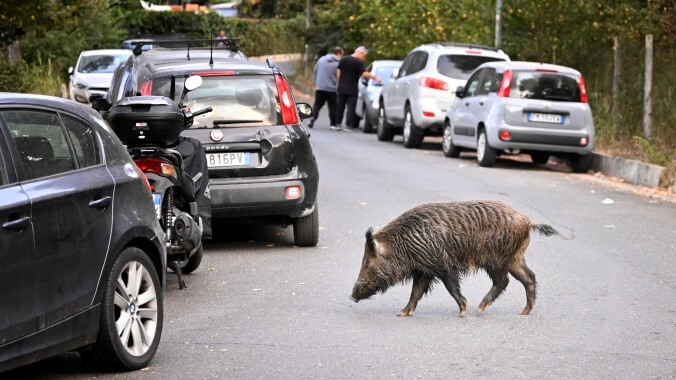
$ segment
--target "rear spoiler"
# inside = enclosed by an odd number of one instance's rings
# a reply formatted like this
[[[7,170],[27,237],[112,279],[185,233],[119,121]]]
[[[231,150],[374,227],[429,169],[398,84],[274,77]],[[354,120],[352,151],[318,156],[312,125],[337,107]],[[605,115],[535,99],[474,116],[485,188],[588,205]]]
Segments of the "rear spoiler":
[[[146,45],[164,46],[168,45],[173,46],[186,46],[189,52],[190,47],[209,45],[213,48],[224,49],[236,52],[240,50],[238,44],[239,38],[215,38],[211,39],[193,39],[171,40],[138,41],[130,42],[134,47],[132,51],[135,56],[143,54],[142,47]]]

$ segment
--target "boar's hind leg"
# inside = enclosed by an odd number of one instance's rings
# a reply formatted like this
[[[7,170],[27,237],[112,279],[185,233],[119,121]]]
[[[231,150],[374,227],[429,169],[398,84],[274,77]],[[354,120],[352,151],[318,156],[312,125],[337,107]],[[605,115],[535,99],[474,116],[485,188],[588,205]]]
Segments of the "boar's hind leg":
[[[459,307],[459,317],[464,317],[466,313],[467,309],[467,302],[465,298],[461,293],[460,286],[460,276],[457,270],[453,270],[449,275],[441,279],[448,291],[456,301]]]
[[[529,315],[535,304],[536,296],[536,279],[534,274],[527,266],[524,259],[513,263],[509,266],[509,273],[523,284],[526,290],[527,304],[521,314],[524,315]]]
[[[413,275],[413,285],[411,294],[410,299],[408,303],[405,308],[400,311],[396,316],[412,316],[416,308],[418,302],[421,298],[429,289],[432,277],[416,271]]]
[[[492,268],[485,268],[490,278],[492,279],[493,283],[492,287],[483,299],[478,308],[479,312],[482,312],[495,301],[505,289],[509,282],[509,278],[505,270],[499,270]]]

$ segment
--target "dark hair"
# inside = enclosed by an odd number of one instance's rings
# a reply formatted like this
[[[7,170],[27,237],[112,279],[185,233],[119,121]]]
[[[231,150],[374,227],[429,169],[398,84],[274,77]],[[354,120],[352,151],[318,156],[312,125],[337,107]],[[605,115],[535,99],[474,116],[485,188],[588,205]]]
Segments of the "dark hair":
[[[344,53],[342,48],[337,46],[332,48],[331,48],[329,52],[332,54],[339,55],[343,54]]]

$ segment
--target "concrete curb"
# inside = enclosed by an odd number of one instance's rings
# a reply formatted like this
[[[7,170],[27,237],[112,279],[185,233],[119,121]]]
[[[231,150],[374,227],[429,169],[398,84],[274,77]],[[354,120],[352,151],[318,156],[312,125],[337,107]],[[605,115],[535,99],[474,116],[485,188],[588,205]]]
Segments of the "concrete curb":
[[[649,164],[634,160],[594,153],[591,169],[610,177],[617,177],[622,179],[631,184],[657,188],[659,187],[661,175],[667,168],[657,165]],[[676,191],[676,181],[672,186]]]

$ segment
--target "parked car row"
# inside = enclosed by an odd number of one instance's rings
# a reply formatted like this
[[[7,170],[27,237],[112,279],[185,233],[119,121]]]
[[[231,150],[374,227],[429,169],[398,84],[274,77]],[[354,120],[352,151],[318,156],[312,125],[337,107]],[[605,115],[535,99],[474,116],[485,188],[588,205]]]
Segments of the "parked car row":
[[[497,156],[504,154],[527,153],[535,164],[544,164],[553,156],[567,158],[574,172],[585,172],[590,168],[595,132],[584,80],[579,71],[563,66],[530,62],[512,62],[504,52],[494,48],[471,44],[443,43],[432,43],[422,45],[412,50],[403,61],[374,61],[369,70],[379,70],[382,66],[391,71],[390,79],[383,81],[382,87],[369,81],[360,82],[360,100],[358,104],[358,115],[364,119],[364,132],[372,132],[373,119],[369,115],[377,114],[377,136],[379,141],[392,141],[395,135],[402,134],[404,147],[415,148],[420,146],[425,136],[443,136],[442,150],[446,157],[458,157],[462,151],[476,151],[479,165],[489,167],[493,165]]]
[[[0,261],[0,297],[3,307],[0,317],[0,373],[66,351],[78,350],[84,358],[106,369],[129,370],[144,368],[152,359],[159,344],[163,323],[163,296],[167,271],[167,243],[151,193],[152,184],[135,163],[115,132],[105,121],[116,104],[133,106],[141,114],[146,101],[181,102],[195,115],[211,107],[212,112],[196,117],[183,135],[198,140],[205,149],[210,184],[207,190],[215,218],[246,218],[293,226],[295,245],[315,246],[319,237],[317,196],[319,173],[308,135],[300,121],[311,116],[311,106],[296,102],[287,79],[271,60],[265,63],[249,61],[232,40],[219,40],[223,48],[162,48],[127,50],[82,52],[71,82],[84,87],[71,92],[73,101],[46,96],[0,93]],[[104,71],[112,79],[93,88],[94,79],[82,75]],[[200,86],[189,93],[183,89],[186,78],[201,77]],[[140,139],[155,121],[132,126]]]

